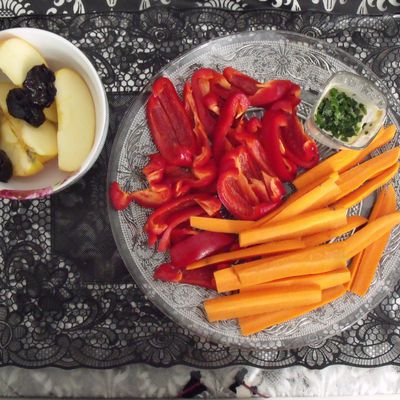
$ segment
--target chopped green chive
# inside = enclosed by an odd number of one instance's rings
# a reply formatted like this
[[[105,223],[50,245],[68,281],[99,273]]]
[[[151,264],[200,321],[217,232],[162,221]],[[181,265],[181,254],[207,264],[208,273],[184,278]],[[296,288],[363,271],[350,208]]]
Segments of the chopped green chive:
[[[316,124],[321,128],[332,133],[332,135],[344,141],[348,141],[352,137],[359,133],[361,126],[361,122],[364,116],[367,112],[365,105],[357,101],[343,92],[335,88],[332,88],[324,99],[323,99],[318,107],[315,117]]]

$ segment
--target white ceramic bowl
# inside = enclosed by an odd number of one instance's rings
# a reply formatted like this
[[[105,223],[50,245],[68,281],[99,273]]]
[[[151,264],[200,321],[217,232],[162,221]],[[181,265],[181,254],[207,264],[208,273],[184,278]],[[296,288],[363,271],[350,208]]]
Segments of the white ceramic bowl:
[[[6,183],[0,183],[0,198],[29,199],[44,197],[62,190],[76,182],[90,169],[97,159],[104,145],[108,130],[109,112],[106,94],[101,81],[94,67],[85,55],[69,41],[56,34],[43,30],[31,28],[17,28],[0,31],[0,41],[13,37],[20,37],[37,48],[53,71],[66,67],[73,69],[86,81],[94,102],[96,115],[96,122],[95,139],[91,152],[80,169],[72,173],[62,172],[57,165],[57,158],[47,163],[41,172],[29,177],[13,177]],[[0,81],[8,81],[4,74],[0,72]]]

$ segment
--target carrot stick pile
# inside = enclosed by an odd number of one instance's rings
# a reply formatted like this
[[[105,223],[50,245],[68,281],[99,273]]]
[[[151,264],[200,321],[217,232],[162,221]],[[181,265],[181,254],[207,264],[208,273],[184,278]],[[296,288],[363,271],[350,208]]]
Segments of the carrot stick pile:
[[[386,185],[397,173],[399,165],[400,147],[395,147],[365,161],[373,151],[391,141],[397,132],[393,125],[382,129],[374,140],[363,151],[341,150],[298,177],[293,183],[297,190],[279,208],[257,221],[244,221],[199,217],[191,217],[191,227],[210,231],[238,234],[240,248],[207,257],[187,266],[188,271],[230,261],[231,267],[214,271],[214,275],[217,291],[224,294],[205,301],[204,307],[210,322],[231,319],[237,319],[243,335],[249,335],[300,316],[334,301],[348,291],[363,296],[368,292],[390,237],[391,230],[400,223],[400,214],[397,210],[397,201],[394,188],[391,184]],[[381,187],[369,218],[358,216],[347,216],[348,209],[360,202]],[[347,233],[352,233],[347,239],[329,243]]]

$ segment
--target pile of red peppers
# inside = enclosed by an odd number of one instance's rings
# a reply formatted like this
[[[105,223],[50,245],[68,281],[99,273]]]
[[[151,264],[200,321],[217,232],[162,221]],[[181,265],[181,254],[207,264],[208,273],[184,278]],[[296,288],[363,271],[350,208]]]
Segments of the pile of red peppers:
[[[299,168],[309,169],[319,162],[318,146],[304,131],[303,126],[297,116],[297,107],[300,102],[300,87],[289,80],[274,80],[262,83],[228,66],[222,74],[210,68],[199,68],[185,84],[182,100],[171,81],[165,77],[158,78],[153,85],[152,93],[147,103],[147,119],[154,142],[159,152],[149,155],[149,161],[143,170],[149,188],[134,192],[124,192],[116,181],[111,184],[109,193],[112,204],[116,210],[125,209],[132,200],[145,207],[154,209],[145,226],[150,246],[158,242],[158,251],[170,249],[171,263],[161,265],[154,274],[156,279],[200,285],[209,288],[214,288],[213,272],[228,265],[217,265],[191,271],[184,270],[187,265],[209,255],[236,246],[236,239],[231,235],[209,232],[200,232],[190,227],[190,217],[204,215],[221,217],[221,205],[236,219],[257,220],[280,205],[285,193],[283,182],[291,182],[295,177]],[[254,117],[248,118],[244,113],[252,106],[262,107],[265,111],[261,119]]]

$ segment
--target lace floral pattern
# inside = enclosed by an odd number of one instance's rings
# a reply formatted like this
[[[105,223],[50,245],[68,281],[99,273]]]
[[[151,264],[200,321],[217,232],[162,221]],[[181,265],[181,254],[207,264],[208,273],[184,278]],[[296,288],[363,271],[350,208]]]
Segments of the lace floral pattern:
[[[156,6],[164,6],[166,5],[178,8],[193,7],[193,6],[218,8],[233,11],[247,10],[251,9],[269,7],[267,8],[295,11],[308,10],[343,13],[372,14],[380,14],[390,12],[399,12],[400,4],[398,0],[295,0],[202,0],[198,1],[178,0],[139,0],[135,1],[117,0],[106,0],[101,2],[92,0],[46,0],[38,1],[0,0],[0,17],[8,17],[17,15],[34,13],[39,14],[80,14],[94,12],[123,11],[141,11]],[[20,3],[26,3],[22,6]]]
[[[400,54],[399,19],[387,16],[370,18],[287,12],[277,9],[264,14],[249,8],[244,11],[202,8],[188,9],[147,8],[143,11],[130,13],[113,13],[68,16],[27,16],[0,20],[0,27],[32,26],[51,30],[70,39],[86,53],[98,70],[109,94],[111,122],[107,144],[97,164],[83,180],[66,191],[49,199],[19,202],[4,200],[0,203],[0,365],[10,364],[34,368],[52,365],[67,368],[82,366],[104,368],[135,362],[143,362],[158,366],[186,364],[204,368],[240,364],[246,364],[269,368],[297,365],[320,368],[333,364],[376,366],[390,363],[400,365],[399,339],[400,335],[400,287],[374,311],[341,335],[296,351],[250,352],[209,343],[173,323],[151,304],[127,275],[112,238],[106,211],[106,170],[112,142],[120,120],[136,95],[154,73],[176,56],[210,38],[244,30],[271,29],[291,30],[318,37],[347,51],[370,66],[386,83],[394,97],[398,99],[400,68],[398,61]],[[56,1],[67,6],[80,3],[85,7],[87,2]],[[109,5],[119,3],[115,0],[108,0]]]

